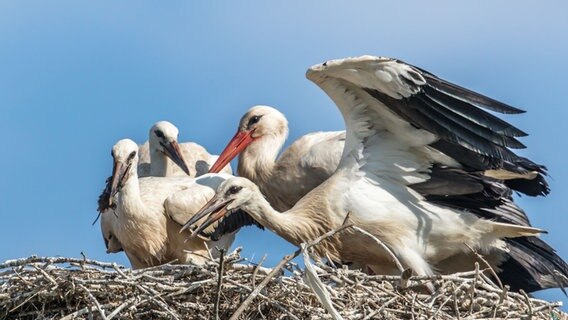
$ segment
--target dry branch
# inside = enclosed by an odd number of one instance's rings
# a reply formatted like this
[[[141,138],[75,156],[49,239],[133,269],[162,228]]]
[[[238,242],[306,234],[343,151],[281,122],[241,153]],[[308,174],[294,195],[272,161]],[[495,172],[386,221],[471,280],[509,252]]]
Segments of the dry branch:
[[[238,254],[230,254],[225,257],[222,286],[219,285],[219,262],[210,260],[205,266],[183,265],[167,265],[134,271],[113,264],[86,259],[37,257],[8,261],[0,265],[0,319],[122,319],[145,318],[160,319],[185,318],[206,319],[215,316],[215,303],[220,286],[219,319],[228,319],[251,293],[256,292],[256,299],[251,299],[249,307],[243,309],[240,319],[332,319],[302,278],[304,272],[286,265],[295,272],[284,274],[276,268],[270,271],[263,269],[258,274],[267,274],[262,282],[253,288],[253,273],[260,268],[243,263]],[[430,295],[410,288],[400,289],[400,276],[367,275],[358,271],[321,265],[316,274],[329,292],[332,303],[344,319],[468,319],[498,318],[568,319],[558,308],[560,303],[551,303],[531,298],[527,294],[504,291],[492,282],[490,270],[479,268],[471,271],[444,276],[424,277],[411,277],[409,281],[415,283],[431,281],[438,290]]]

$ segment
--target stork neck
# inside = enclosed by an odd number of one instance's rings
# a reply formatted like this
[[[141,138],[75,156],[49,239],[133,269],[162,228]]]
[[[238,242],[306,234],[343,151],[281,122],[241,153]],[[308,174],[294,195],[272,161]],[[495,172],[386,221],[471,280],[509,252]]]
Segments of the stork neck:
[[[123,212],[129,215],[134,215],[142,210],[139,210],[144,207],[140,194],[140,190],[138,178],[136,170],[132,170],[128,179],[118,194],[118,205],[123,208]]]
[[[285,141],[285,137],[281,137],[272,135],[266,135],[259,138],[253,142],[243,151],[239,157],[238,166],[238,174],[258,184],[263,184],[269,180],[276,164],[276,159]]]
[[[168,172],[168,166],[170,165],[169,160],[166,155],[158,151],[151,147],[150,156],[150,176],[163,177],[167,176]]]
[[[311,219],[315,216],[300,208],[293,208],[285,212],[279,212],[272,208],[267,200],[259,194],[251,201],[246,205],[242,207],[244,211],[248,213],[261,224],[296,246],[299,246],[301,243],[309,241],[326,232],[324,224],[317,223],[317,219]]]

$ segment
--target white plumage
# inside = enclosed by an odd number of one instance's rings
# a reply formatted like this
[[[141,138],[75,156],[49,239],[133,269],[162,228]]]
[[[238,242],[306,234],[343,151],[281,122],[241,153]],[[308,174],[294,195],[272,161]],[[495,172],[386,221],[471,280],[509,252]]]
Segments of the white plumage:
[[[104,212],[103,216],[110,215],[116,218],[114,227],[115,235],[131,262],[133,268],[141,268],[173,261],[180,263],[199,263],[209,258],[208,247],[203,239],[188,239],[188,233],[179,233],[181,226],[176,220],[187,219],[201,206],[203,206],[219,184],[230,176],[225,174],[209,174],[197,178],[181,177],[145,177],[139,179],[137,175],[138,147],[133,141],[125,139],[119,141],[113,148],[114,165],[112,178],[110,182],[110,202],[116,201],[114,212]],[[232,242],[234,235],[228,233],[221,243],[228,247]],[[221,245],[215,242],[208,245]]]
[[[138,165],[138,175],[141,177],[154,176],[158,177],[175,176],[186,176],[195,177],[205,174],[213,163],[217,160],[217,156],[211,155],[201,146],[192,142],[178,143],[179,130],[173,124],[167,121],[160,121],[151,126],[148,136],[148,140],[144,145],[140,146],[138,151],[141,159]],[[105,201],[108,202],[105,195],[102,200],[102,208],[99,204],[99,211],[106,211],[101,216],[101,231],[107,249],[107,253],[114,253],[122,251],[122,245],[119,241],[117,235],[117,214],[111,209],[106,209]],[[222,239],[224,243],[213,244],[222,247],[229,247],[235,235],[227,235],[226,239]],[[230,164],[224,167],[222,172],[232,174]]]
[[[271,207],[254,184],[243,178],[232,178],[221,184],[213,200],[187,223],[192,223],[211,212],[209,218],[196,232],[238,209],[245,211],[254,219],[296,245],[310,240],[340,225],[349,211],[353,223],[377,237],[391,249],[406,268],[411,268],[417,275],[431,275],[438,268],[453,272],[451,260],[470,256],[468,246],[489,256],[513,288],[529,291],[566,285],[565,281],[558,281],[552,273],[544,274],[542,270],[557,270],[564,274],[568,272],[566,264],[543,242],[534,237],[542,231],[531,227],[523,211],[512,202],[511,189],[530,195],[543,195],[549,192],[543,177],[547,169],[507,149],[524,147],[514,138],[526,134],[480,108],[506,113],[517,113],[521,111],[438,78],[427,72],[397,60],[385,58],[365,56],[327,62],[310,68],[306,76],[325,91],[340,109],[346,125],[346,141],[339,166],[332,176],[305,196],[289,210],[281,214]],[[319,245],[315,250],[320,256],[368,267],[379,274],[398,272],[388,255],[365,236],[348,230]],[[512,260],[518,266],[510,270],[500,270],[498,266]],[[496,179],[495,171],[511,173],[508,180]]]
[[[138,152],[139,156],[138,173],[138,177],[146,177],[150,176],[161,177],[184,176],[196,177],[207,173],[212,164],[217,160],[218,156],[209,154],[204,147],[192,142],[178,143],[179,129],[168,121],[159,121],[150,128],[148,141],[139,148]],[[117,216],[112,210],[108,210],[108,214],[102,214],[100,223],[101,231],[107,249],[107,253],[116,253],[122,251],[122,245],[117,239],[115,229]],[[232,170],[229,163],[222,170],[223,173],[232,174]],[[232,235],[227,238],[234,238]],[[101,202],[109,201],[105,199]],[[107,205],[103,204],[103,208]]]
[[[149,131],[149,138],[147,142],[140,146],[139,154],[148,156],[141,157],[138,169],[138,173],[140,177],[153,176],[163,177],[180,176],[186,176],[197,177],[208,172],[213,163],[217,160],[218,156],[212,155],[202,146],[193,142],[188,142],[178,143],[179,129],[168,121],[158,121]],[[228,174],[232,174],[232,170],[229,163],[219,171]],[[177,163],[174,159],[176,153],[179,154]],[[188,173],[184,171],[184,164],[187,169]]]
[[[288,123],[284,115],[274,108],[267,106],[255,106],[248,110],[243,116],[240,121],[237,133],[225,148],[212,168],[210,172],[216,172],[240,153],[238,165],[238,174],[249,179],[257,184],[272,206],[279,210],[286,210],[290,208],[302,197],[329,177],[336,169],[343,149],[345,133],[341,131],[333,132],[315,132],[302,136],[293,143],[278,157],[280,151],[288,135]]]

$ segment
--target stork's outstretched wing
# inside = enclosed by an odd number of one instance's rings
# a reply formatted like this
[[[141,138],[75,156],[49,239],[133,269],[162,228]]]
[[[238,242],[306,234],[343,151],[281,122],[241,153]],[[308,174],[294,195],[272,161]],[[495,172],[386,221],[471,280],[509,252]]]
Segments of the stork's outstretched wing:
[[[462,169],[466,173],[475,172],[483,176],[501,180],[508,187],[525,194],[534,196],[548,194],[549,189],[545,180],[546,168],[514,153],[511,149],[525,148],[517,138],[527,135],[523,131],[484,110],[485,109],[501,113],[519,113],[523,111],[441,79],[423,70],[395,59],[381,57],[363,56],[362,57],[333,60],[310,68],[306,76],[323,89],[335,102],[343,114],[347,129],[347,144],[343,154],[344,159],[349,153],[356,152],[359,144],[370,139],[382,141],[367,144],[365,162],[375,162],[375,169],[394,178],[398,173],[407,184],[427,182],[432,176],[421,174],[430,172],[434,164],[441,167]],[[444,189],[460,188],[449,179],[445,182]],[[411,168],[404,167],[408,161]],[[460,184],[464,181],[455,180]]]
[[[521,226],[531,226],[527,216],[512,200],[512,190],[533,196],[549,194],[549,189],[545,177],[547,168],[517,154],[511,150],[525,147],[516,137],[527,136],[524,132],[487,111],[514,114],[523,111],[443,80],[430,73],[395,59],[367,56],[362,57],[334,60],[309,68],[307,76],[328,94],[339,108],[344,118],[347,130],[346,144],[338,171],[348,170],[350,177],[365,177],[367,184],[391,194],[404,206],[411,207],[415,204],[399,196],[401,186],[406,186],[428,203],[465,211],[486,219]],[[545,243],[533,237],[506,239],[508,247],[500,276],[512,286],[529,290],[567,286],[568,265]]]

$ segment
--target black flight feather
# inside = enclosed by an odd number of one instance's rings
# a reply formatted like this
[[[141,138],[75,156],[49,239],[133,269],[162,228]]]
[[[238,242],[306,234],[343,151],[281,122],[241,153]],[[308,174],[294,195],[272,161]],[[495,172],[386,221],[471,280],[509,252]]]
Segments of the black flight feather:
[[[454,98],[436,90],[429,86],[423,86],[422,88],[425,95],[430,99],[436,102],[440,106],[465,118],[498,133],[511,137],[520,137],[527,136],[528,134],[505,121],[475,106],[461,100]]]
[[[511,106],[478,93],[455,84],[441,79],[429,72],[419,68],[412,66],[414,68],[421,71],[429,86],[441,92],[443,92],[447,95],[482,108],[505,114],[517,114],[524,113],[525,111]]]
[[[555,250],[542,240],[536,237],[519,237],[521,238],[506,239],[509,251],[506,255],[506,259],[499,267],[502,271],[498,272],[498,275],[502,281],[510,286],[512,290],[518,291],[520,289],[529,292],[550,288],[560,288],[566,296],[566,292],[564,288],[568,286],[568,266],[564,260],[556,254]]]
[[[432,169],[430,175],[430,179],[422,183],[410,185],[409,187],[420,193],[430,202],[460,210],[470,212],[482,218],[519,225],[529,226],[530,222],[525,212],[512,201],[512,192],[510,188],[501,181],[493,178],[487,177],[478,172],[468,172],[462,169],[452,168],[435,165]]]
[[[213,241],[217,241],[224,235],[238,230],[242,227],[250,225],[254,225],[263,230],[264,230],[264,226],[263,226],[255,220],[247,213],[239,209],[228,214],[218,222],[213,231],[210,233],[203,231],[201,235],[208,237]]]
[[[508,149],[492,143],[485,139],[474,135],[462,128],[457,128],[453,126],[438,115],[427,110],[424,104],[415,96],[402,99],[393,98],[377,90],[366,88],[362,88],[373,97],[381,102],[396,114],[416,127],[424,129],[439,136],[441,140],[445,140],[456,145],[462,146],[479,154],[509,161],[513,161],[517,156]]]
[[[108,177],[105,182],[105,187],[100,195],[99,195],[98,199],[98,203],[97,212],[102,213],[109,209],[114,209],[115,207],[113,204],[111,207],[110,203],[111,181],[112,177]]]
[[[422,111],[433,115],[437,120],[443,123],[447,123],[447,126],[455,128],[454,130],[458,130],[463,131],[470,135],[475,139],[481,138],[501,146],[520,149],[525,147],[523,144],[514,138],[508,136],[491,130],[476,123],[466,118],[443,107],[434,100],[422,93],[415,96],[423,103],[424,110]]]

